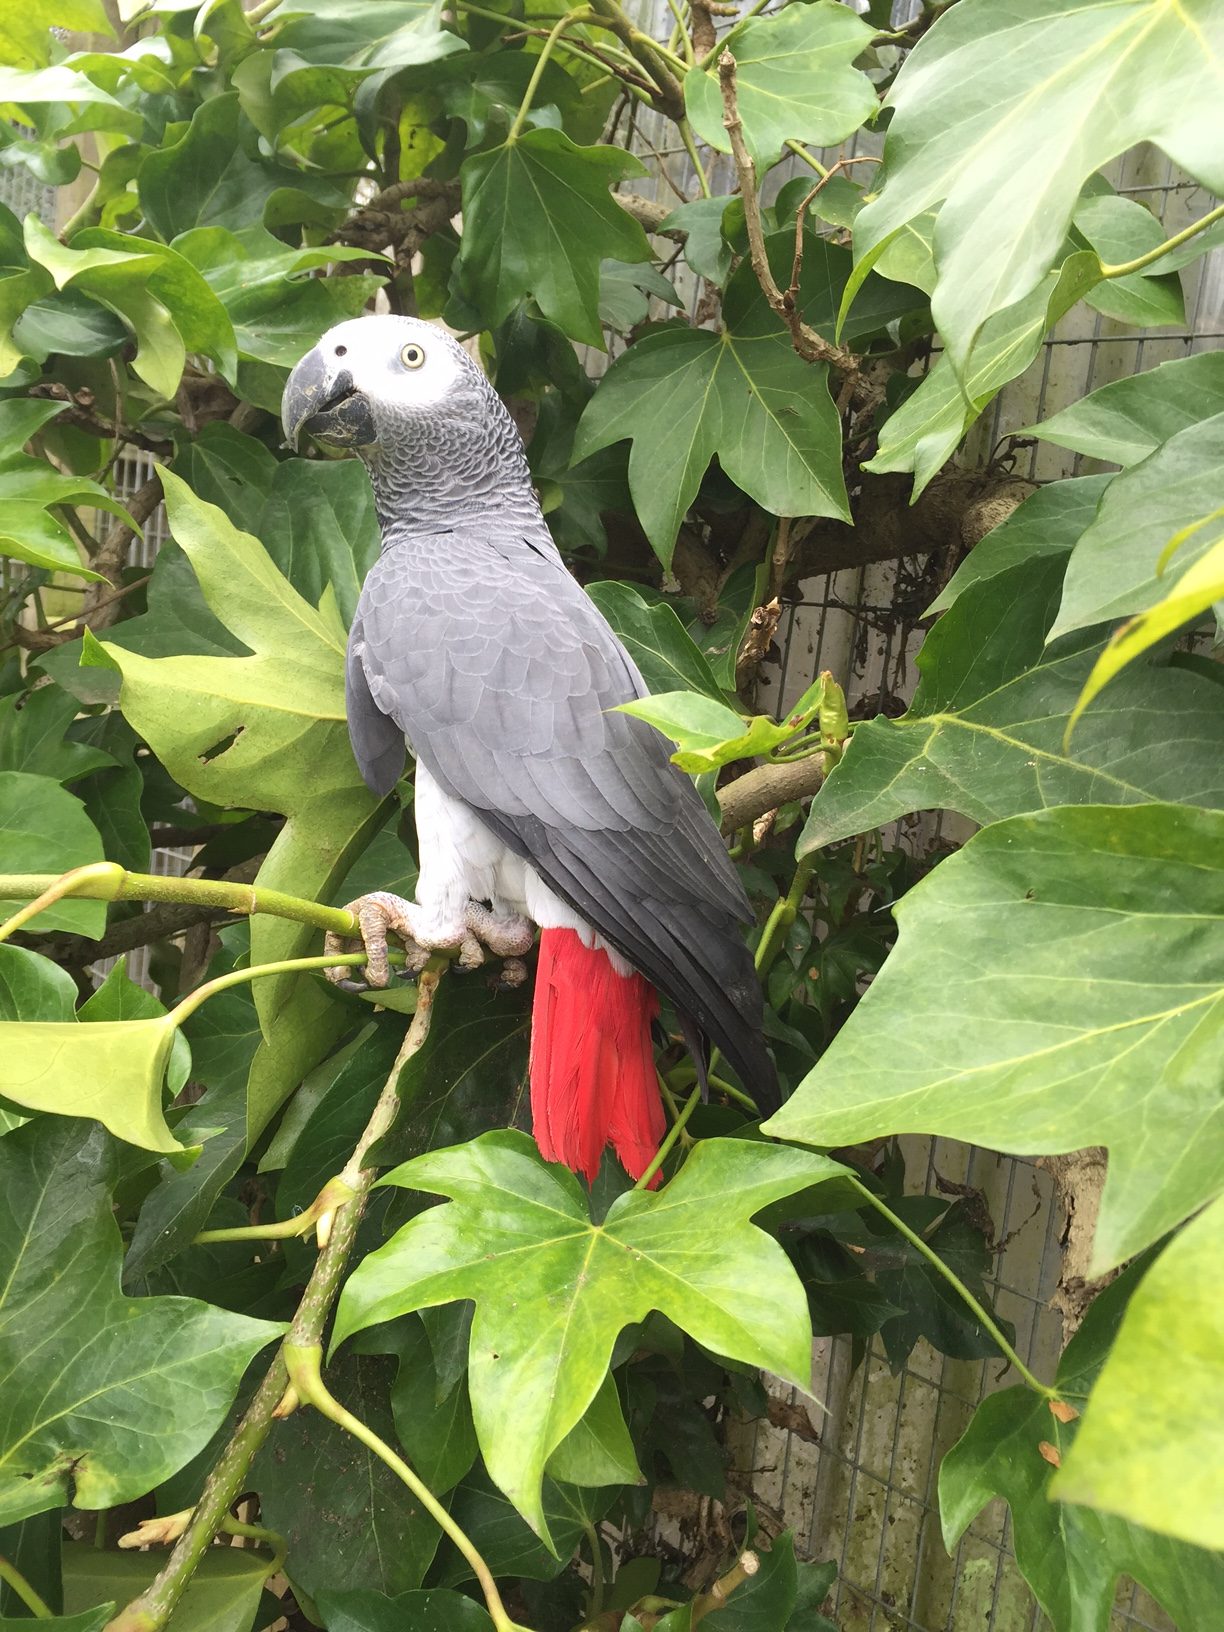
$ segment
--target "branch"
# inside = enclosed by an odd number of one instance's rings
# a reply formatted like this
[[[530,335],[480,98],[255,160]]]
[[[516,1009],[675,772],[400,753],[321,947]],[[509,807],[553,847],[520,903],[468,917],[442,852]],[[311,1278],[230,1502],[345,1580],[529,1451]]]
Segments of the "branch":
[[[722,828],[725,833],[736,832],[784,804],[815,794],[823,782],[825,771],[823,754],[819,754],[785,764],[766,764],[750,770],[717,792],[722,818]]]
[[[91,568],[101,576],[105,583],[93,585],[85,597],[80,621],[95,630],[109,627],[115,620],[118,612],[119,598],[114,592],[121,587],[121,576],[129,548],[138,534],[125,522],[118,521],[112,527],[90,563]],[[134,522],[141,525],[153,514],[162,498],[161,476],[153,474],[127,502],[127,508]]]
[[[417,1009],[378,1102],[344,1171],[352,1180],[352,1198],[338,1208],[288,1333],[246,1411],[206,1482],[191,1519],[165,1565],[151,1585],[109,1622],[104,1632],[162,1632],[206,1551],[222,1528],[233,1503],[242,1492],[253,1459],[266,1438],[277,1413],[287,1414],[296,1401],[286,1398],[288,1375],[284,1351],[321,1345],[324,1325],[338,1292],[377,1169],[363,1165],[369,1150],[390,1124],[398,1101],[398,1085],[403,1065],[426,1043],[439,973],[429,968],[419,977]]]
[[[793,287],[784,293],[774,278],[767,255],[753,163],[745,145],[737,101],[735,58],[725,49],[719,59],[718,69],[724,108],[723,124],[728,134],[743,200],[751,263],[756,278],[770,306],[790,330],[794,350],[808,362],[826,362],[848,377],[858,376],[861,361],[855,354],[826,340],[803,321],[797,307]]]
[[[687,237],[686,230],[677,227],[665,228],[661,225],[672,212],[670,206],[637,194],[621,192],[612,195],[615,202],[649,233],[664,236],[678,243],[683,243]]]

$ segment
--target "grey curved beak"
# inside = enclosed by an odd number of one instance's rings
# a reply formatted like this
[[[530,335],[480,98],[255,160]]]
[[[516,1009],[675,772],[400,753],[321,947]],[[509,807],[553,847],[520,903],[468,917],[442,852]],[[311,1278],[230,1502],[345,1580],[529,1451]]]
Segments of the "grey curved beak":
[[[282,398],[282,425],[287,444],[298,452],[303,436],[307,435],[333,446],[357,448],[375,441],[375,430],[368,401],[355,387],[351,373],[345,368],[333,369],[322,351],[316,346],[302,358],[289,376]]]

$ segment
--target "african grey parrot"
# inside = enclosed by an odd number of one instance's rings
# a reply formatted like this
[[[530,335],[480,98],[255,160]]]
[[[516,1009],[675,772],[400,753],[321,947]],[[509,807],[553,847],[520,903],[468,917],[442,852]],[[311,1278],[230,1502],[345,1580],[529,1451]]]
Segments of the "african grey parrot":
[[[702,1074],[704,1037],[719,1046],[763,1112],[777,1104],[776,1077],[762,1038],[761,990],[739,927],[752,914],[718,832],[690,781],[670,763],[668,743],[652,726],[612,708],[646,693],[641,675],[612,629],[563,564],[537,503],[519,433],[484,373],[448,334],[418,319],[372,315],[333,327],[293,370],[284,394],[283,429],[295,448],[301,435],[358,452],[370,473],[382,535],[382,555],[365,580],[347,646],[347,714],[353,750],[364,780],[381,797],[393,788],[404,769],[406,743],[416,758],[415,805],[420,867],[415,903],[379,892],[357,902],[372,985],[386,982],[386,931],[400,935],[419,968],[428,949],[459,947],[461,965],[482,961],[480,942],[501,955],[522,954],[542,930],[534,1000],[530,1074],[534,1133],[543,1154],[593,1178],[608,1142],[634,1178],[650,1164],[664,1127],[650,1034],[660,990],[673,1002]]]

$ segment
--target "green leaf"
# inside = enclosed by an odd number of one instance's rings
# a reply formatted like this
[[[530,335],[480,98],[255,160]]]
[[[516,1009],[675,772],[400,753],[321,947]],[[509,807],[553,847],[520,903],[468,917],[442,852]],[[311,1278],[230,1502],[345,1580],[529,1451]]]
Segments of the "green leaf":
[[[1224,1588],[1224,1559],[1157,1535],[1117,1518],[1055,1500],[1066,1481],[1042,1456],[1041,1444],[1051,1446],[1074,1466],[1082,1439],[1096,1419],[1098,1392],[1094,1387],[1082,1425],[1059,1423],[1043,1398],[1020,1386],[988,1396],[978,1408],[966,1432],[940,1464],[939,1495],[945,1543],[950,1553],[978,1513],[996,1495],[1009,1502],[1016,1559],[1056,1632],[1107,1632],[1119,1575],[1133,1576],[1183,1628],[1210,1624]],[[1078,1398],[1092,1383],[1124,1312],[1131,1276],[1125,1285],[1113,1285],[1097,1299],[1059,1365],[1058,1386]],[[1144,1369],[1129,1399],[1125,1433],[1112,1446],[1118,1476],[1126,1476],[1129,1446],[1148,1424],[1154,1443],[1163,1439],[1166,1425],[1152,1408],[1152,1386],[1163,1373]],[[1202,1448],[1204,1398],[1195,1399],[1197,1448],[1194,1460],[1166,1489],[1164,1509],[1199,1514],[1186,1495],[1196,1472],[1219,1475]],[[1192,1307],[1202,1308],[1202,1282],[1191,1291]],[[1185,1351],[1176,1351],[1179,1382],[1185,1377]],[[1158,1506],[1161,1484],[1155,1478],[1149,1487]],[[1179,1387],[1169,1404],[1189,1398]]]
[[[910,708],[900,720],[881,717],[859,726],[813,803],[799,848],[803,853],[917,810],[951,808],[979,823],[1062,804],[1132,804],[1153,798],[1218,807],[1224,803],[1224,720],[1214,687],[1199,676],[1171,668],[1137,671],[1117,683],[1065,744],[1070,715],[1103,647],[1091,634],[1048,645],[1044,635],[1057,601],[1063,568],[1059,556],[1039,556],[968,587],[927,636],[918,660],[921,679]]]
[[[1224,1152],[1212,1132],[1219,1107],[1217,1059],[1224,1030],[1224,815],[1154,803],[1120,808],[1057,809],[996,823],[935,869],[894,907],[900,938],[883,971],[795,1096],[764,1125],[767,1134],[827,1147],[908,1131],[947,1136],[1013,1154],[1050,1153],[1104,1144],[1111,1159],[1095,1243],[1093,1274],[1131,1256],[1212,1198],[1224,1183]]]
[[[658,694],[619,706],[619,710],[645,720],[678,745],[671,761],[687,773],[699,774],[739,760],[767,754],[796,736],[809,719],[802,701],[781,725],[764,715],[745,719],[732,709],[701,694],[686,691]]]
[[[0,1432],[0,1521],[7,1522],[72,1501],[86,1509],[108,1508],[135,1499],[181,1466],[205,1443],[228,1408],[242,1373],[256,1353],[284,1329],[181,1298],[126,1299],[119,1293],[120,1238],[109,1195],[117,1172],[111,1140],[96,1125],[54,1117],[35,1120],[0,1141],[0,1190],[6,1217],[0,1236],[0,1370],[7,1409]]]
[[[1220,509],[1219,469],[1224,461],[1224,416],[1223,412],[1174,434],[1151,454],[1116,477],[1101,501],[1095,521],[1083,534],[1068,564],[1063,599],[1049,637],[1053,641],[1066,632],[1148,610],[1163,598],[1168,586],[1157,570],[1163,550],[1184,529],[1188,535]],[[1199,528],[1178,552],[1177,563],[1184,572],[1210,549],[1217,535],[1209,528]]]
[[[599,307],[600,321],[624,336],[648,318],[649,298],[653,297],[673,306],[682,304],[675,287],[650,263],[625,263],[607,260],[600,269],[599,284]]]
[[[1175,7],[1162,0],[1107,0],[1088,6],[1065,6],[1058,0],[1019,0],[1003,9],[980,3],[951,7],[910,53],[888,97],[893,110],[878,197],[856,219],[856,253],[868,256],[906,224],[938,204],[934,251],[940,277],[933,298],[934,317],[957,373],[966,375],[972,350],[988,319],[1032,295],[1059,256],[1084,183],[1093,173],[1139,142],[1151,140],[1213,192],[1224,192],[1224,156],[1217,138],[1220,59],[1224,46],[1224,17],[1210,0]]]
[[[1117,1339],[1093,1388],[1083,1426],[1053,1485],[1053,1495],[1066,1504],[1081,1503],[1104,1513],[1089,1514],[1069,1505],[1060,1510],[1075,1522],[1118,1525],[1107,1513],[1132,1522],[1118,1527],[1133,1534],[1137,1525],[1197,1546],[1193,1548],[1145,1539],[1149,1556],[1165,1561],[1167,1590],[1193,1591],[1205,1606],[1197,1614],[1177,1608],[1132,1562],[1125,1565],[1176,1614],[1180,1625],[1209,1624],[1214,1613],[1199,1589],[1209,1587],[1217,1606],[1224,1591],[1224,1564],[1218,1554],[1199,1553],[1196,1548],[1224,1549],[1224,1318],[1215,1289],[1224,1241],[1224,1205],[1218,1200],[1175,1237],[1147,1272],[1124,1311]]]
[[[494,1576],[516,1576],[526,1580],[552,1581],[563,1571],[583,1535],[603,1517],[617,1493],[613,1490],[596,1490],[560,1484],[545,1478],[541,1503],[556,1552],[542,1542],[507,1499],[479,1469],[474,1471],[457,1489],[451,1500],[451,1514],[469,1534],[479,1535],[482,1554]],[[434,1571],[440,1584],[451,1588],[474,1578],[471,1564],[451,1544],[444,1544]]]
[[[608,1375],[583,1415],[549,1457],[547,1472],[552,1478],[569,1484],[592,1487],[645,1483],[625,1420],[614,1379]]]
[[[31,0],[18,8],[6,8],[0,24],[0,62],[13,63],[24,68],[49,62],[50,50],[54,43],[53,27],[112,35],[112,29],[101,0]]]
[[[15,771],[0,771],[0,848],[6,869],[14,873],[61,873],[103,858],[101,839],[84,812],[81,801],[48,776]],[[107,907],[100,901],[63,901],[43,910],[29,924],[44,932],[57,929],[98,939],[105,927]]]
[[[1095,665],[1081,693],[1068,725],[1068,733],[1103,688],[1127,666],[1158,643],[1186,625],[1197,621],[1215,605],[1224,601],[1224,537],[1217,526],[1212,532],[1215,540],[1210,549],[1182,574],[1159,602],[1117,630]]]
[[[543,1538],[549,1537],[540,1486],[547,1460],[589,1407],[603,1382],[618,1332],[656,1307],[712,1350],[807,1384],[810,1334],[802,1288],[780,1250],[747,1221],[769,1202],[844,1171],[829,1159],[727,1140],[699,1143],[677,1177],[659,1195],[635,1191],[617,1198],[602,1225],[591,1224],[585,1199],[573,1175],[544,1163],[525,1134],[498,1130],[461,1147],[425,1155],[397,1169],[383,1181],[449,1195],[454,1204],[418,1215],[349,1278],[338,1310],[335,1340],[414,1309],[471,1297],[475,1302],[468,1381],[478,1438],[489,1473]],[[716,1263],[703,1251],[701,1218],[712,1203],[720,1208],[720,1240]],[[481,1219],[473,1234],[473,1207]]]
[[[103,1632],[117,1606],[115,1603],[108,1603],[77,1615],[67,1617],[55,1616],[41,1620],[37,1623],[44,1632]],[[28,1632],[33,1624],[28,1618],[12,1619],[0,1616],[0,1632]]]
[[[728,206],[733,200],[728,194],[716,197],[696,199],[679,205],[661,222],[661,230],[678,230],[684,233],[684,257],[692,271],[721,287],[731,269],[733,254],[731,245],[724,233],[723,220]]]
[[[678,327],[661,327],[645,334],[612,364],[585,410],[575,440],[575,457],[582,458],[614,442],[630,440],[629,481],[639,519],[662,562],[669,565],[677,532],[715,455],[726,475],[766,509],[781,515],[849,517],[841,466],[841,425],[828,391],[826,366],[802,361],[785,334],[759,323],[742,334]]]
[[[41,502],[10,500],[5,501],[0,519],[0,553],[48,571],[61,571],[86,581],[99,582],[101,577],[83,564],[80,551],[63,525],[50,516]]]
[[[487,328],[497,327],[520,299],[533,298],[543,314],[573,339],[602,348],[598,308],[600,264],[607,259],[633,263],[651,260],[651,251],[641,227],[611,198],[608,187],[628,177],[646,173],[639,160],[611,146],[579,148],[557,129],[531,129],[496,149],[467,157],[462,168],[464,227],[456,273],[460,291],[479,308]]]
[[[478,1453],[466,1384],[466,1372],[446,1390],[442,1389],[432,1348],[422,1321],[411,1318],[391,1328],[408,1327],[403,1340],[395,1350],[399,1363],[390,1397],[397,1435],[415,1469],[435,1495],[445,1494],[469,1473]]]
[[[168,1159],[158,1164],[157,1181],[142,1203],[125,1261],[125,1276],[129,1281],[144,1278],[189,1246],[197,1233],[205,1228],[218,1195],[238,1170],[245,1148],[245,1075],[241,1083],[224,1091],[214,1086],[176,1124],[175,1133],[187,1148],[203,1147],[197,1159],[185,1170]],[[219,998],[204,1005],[205,1013]],[[197,1071],[202,1073],[202,1063],[197,1061]]]
[[[1074,213],[1074,231],[1087,243],[1105,265],[1121,265],[1139,258],[1163,244],[1165,235],[1158,219],[1136,199],[1117,197],[1103,182],[1095,191],[1091,182]],[[1112,319],[1139,327],[1186,326],[1186,312],[1180,277],[1176,272],[1159,274],[1148,271],[1100,281],[1085,296],[1086,304]]]
[[[600,580],[588,587],[588,593],[627,648],[652,694],[680,689],[698,692],[719,702],[724,694],[705,657],[685,630],[674,610],[663,600],[648,601],[631,586],[612,580]]]
[[[758,168],[765,169],[777,159],[787,139],[798,139],[819,148],[836,146],[868,120],[877,108],[877,94],[869,78],[852,65],[871,41],[874,31],[848,8],[829,0],[817,0],[774,17],[753,19],[735,31],[730,47],[737,64],[737,99],[747,150]],[[731,151],[723,121],[723,102],[717,71],[717,54],[708,68],[687,73],[684,83],[686,110],[696,132],[717,152]]]
[[[313,1411],[299,1410],[276,1427],[254,1463],[249,1481],[261,1498],[263,1522],[288,1539],[290,1579],[313,1598],[320,1592],[370,1588],[392,1594],[418,1587],[437,1547],[440,1531],[395,1475],[371,1451],[338,1426]],[[352,1355],[328,1366],[328,1387],[340,1402],[389,1442],[395,1437],[387,1394],[394,1363],[382,1356]],[[325,1503],[326,1523],[320,1523],[320,1496]]]
[[[1018,434],[1034,435],[1090,457],[1128,467],[1139,462],[1179,432],[1224,412],[1224,352],[1210,351],[1192,355],[1104,385],[1058,413]]]
[[[1108,474],[1075,478],[1047,484],[1026,498],[1009,517],[977,543],[927,610],[927,615],[948,611],[962,593],[972,585],[1042,555],[1067,557],[1093,519],[1101,496],[1112,478]]]
[[[1060,268],[1050,271],[1029,295],[985,321],[963,376],[959,376],[946,352],[897,411],[890,416],[881,430],[879,452],[863,467],[874,472],[913,471],[915,498],[951,457],[969,427],[1005,384],[1019,376],[1038,355],[1045,334],[1097,280],[1096,256],[1083,252],[1070,256]],[[847,301],[859,285],[854,279],[847,286]],[[871,261],[859,261],[858,273],[870,269]]]
[[[73,782],[101,767],[113,766],[115,762],[110,754],[86,744],[69,739],[65,733],[78,713],[78,702],[57,686],[41,686],[26,695],[15,694],[0,700],[0,769],[47,777],[62,783]]]
[[[760,1564],[756,1574],[734,1590],[725,1606],[703,1617],[711,1632],[783,1632],[788,1626],[798,1598],[799,1570],[795,1557],[793,1532],[786,1530],[774,1539],[768,1551],[759,1551]]]
[[[268,1573],[268,1554],[249,1548],[223,1547],[208,1549],[198,1563],[174,1612],[175,1632],[234,1632],[250,1632]],[[65,1610],[71,1611],[107,1598],[122,1606],[145,1590],[165,1563],[165,1554],[156,1550],[145,1552],[100,1550],[85,1542],[64,1543]],[[21,1623],[26,1632],[33,1623]]]
[[[0,1019],[6,1022],[36,1020],[69,1022],[73,1020],[78,993],[72,977],[48,959],[24,948],[5,943],[0,945]]]
[[[288,819],[259,873],[259,883],[312,897],[323,896],[344,874],[380,808],[361,780],[348,743],[344,696],[344,637],[336,621],[315,610],[278,571],[256,539],[236,530],[220,511],[200,501],[180,479],[162,473],[173,535],[191,560],[206,602],[253,654],[245,657],[178,656],[148,659],[111,641],[105,649],[124,677],[120,703],[127,718],[175,779],[193,795],[222,806],[281,811]],[[310,930],[258,920],[252,927],[252,962],[294,957],[312,939]],[[295,982],[278,978],[262,981],[255,1000],[265,1018],[286,1002]],[[277,1104],[252,1105],[251,1136],[261,1130]],[[320,1018],[329,1005],[317,985],[310,986],[312,1003]]]
[[[490,1632],[492,1624],[485,1610],[471,1599],[452,1591],[433,1589],[406,1593],[393,1598],[371,1591],[334,1592],[325,1590],[318,1595],[317,1604],[329,1632]]]

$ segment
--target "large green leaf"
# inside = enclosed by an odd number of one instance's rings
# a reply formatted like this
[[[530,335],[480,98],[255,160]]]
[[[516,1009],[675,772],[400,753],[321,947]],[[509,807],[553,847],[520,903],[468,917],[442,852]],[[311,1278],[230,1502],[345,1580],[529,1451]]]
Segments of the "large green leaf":
[[[238,806],[282,812],[288,819],[262,868],[259,882],[300,895],[322,897],[343,874],[376,818],[378,803],[363,785],[350,749],[345,721],[343,628],[335,614],[314,609],[277,570],[257,540],[237,530],[217,508],[201,502],[179,478],[164,472],[168,513],[176,540],[189,557],[208,605],[252,652],[246,657],[173,656],[149,659],[111,642],[104,649],[123,676],[121,704],[125,715],[177,781],[195,796],[228,808]],[[296,955],[311,939],[311,931],[257,919],[252,928],[252,961],[264,962]],[[257,997],[262,1017],[274,1013],[294,987],[291,979],[262,982]],[[311,987],[318,1008],[328,1007],[321,989]]]
[[[616,1199],[603,1224],[592,1223],[584,1194],[572,1174],[544,1163],[526,1135],[505,1130],[404,1164],[383,1181],[451,1196],[453,1204],[418,1215],[358,1268],[345,1287],[337,1315],[336,1340],[408,1311],[466,1298],[477,1302],[470,1347],[469,1384],[477,1433],[488,1471],[541,1536],[548,1536],[540,1483],[549,1457],[584,1414],[604,1381],[618,1332],[657,1308],[713,1351],[767,1368],[807,1386],[810,1334],[801,1285],[778,1247],[748,1222],[754,1213],[778,1198],[843,1173],[830,1159],[729,1140],[699,1143],[676,1178],[657,1195],[635,1190]],[[712,1257],[707,1246],[709,1207],[720,1210],[718,1250]]]
[[[1059,1422],[1045,1399],[1023,1386],[989,1395],[978,1408],[965,1434],[945,1457],[939,1472],[939,1495],[945,1542],[951,1552],[973,1519],[997,1495],[1009,1502],[1016,1559],[1056,1632],[1107,1632],[1119,1575],[1130,1575],[1157,1599],[1181,1628],[1210,1626],[1224,1592],[1224,1557],[1157,1535],[1111,1515],[1049,1499],[1064,1492],[1066,1480],[1041,1453],[1043,1444],[1076,1465],[1080,1442],[1096,1425],[1099,1393],[1094,1389],[1083,1425]],[[1136,1477],[1131,1461],[1135,1434],[1148,1429],[1153,1445],[1163,1442],[1168,1422],[1152,1400],[1153,1386],[1169,1375],[1169,1404],[1193,1400],[1195,1447],[1170,1477],[1148,1476],[1143,1483],[1149,1509],[1184,1515],[1192,1527],[1204,1511],[1190,1493],[1196,1475],[1214,1487],[1217,1514],[1220,1500],[1220,1462],[1208,1454],[1201,1435],[1216,1421],[1204,1396],[1185,1389],[1184,1352],[1175,1339],[1162,1344],[1156,1370],[1145,1365],[1126,1396],[1127,1414],[1109,1442],[1113,1463],[1109,1479]],[[1059,1363],[1057,1387],[1079,1401],[1092,1385],[1122,1321],[1132,1319],[1126,1303],[1133,1276],[1101,1293]],[[1203,1280],[1183,1288],[1197,1314],[1204,1314]],[[1108,1499],[1092,1505],[1124,1510],[1108,1498],[1116,1483],[1101,1486]],[[1199,1269],[1213,1274],[1206,1258]]]
[[[1084,1503],[1137,1525],[1207,1548],[1224,1549],[1224,1313],[1216,1290],[1224,1243],[1224,1203],[1217,1201],[1184,1229],[1163,1251],[1127,1304],[1115,1344],[1092,1391],[1088,1411],[1072,1452],[1054,1481],[1053,1493],[1065,1503]],[[1217,1605],[1223,1596],[1220,1555],[1165,1545],[1172,1557],[1197,1564],[1187,1576],[1194,1585],[1204,1574],[1212,1584]],[[1198,1622],[1189,1615],[1179,1625],[1210,1624],[1212,1610]],[[1098,1516],[1101,1524],[1118,1522]]]
[[[1071,256],[1058,268],[1050,272],[1028,296],[986,320],[963,377],[957,375],[949,355],[943,354],[914,391],[888,419],[881,430],[879,451],[864,467],[875,472],[913,471],[915,497],[952,456],[966,431],[1003,386],[1023,373],[1038,355],[1044,335],[1096,279],[1096,258],[1084,251]],[[860,261],[855,278],[871,265]],[[860,285],[854,280],[847,288],[848,294]]]
[[[1119,197],[1098,178],[1093,178],[1075,210],[1072,240],[1088,244],[1103,265],[1121,265],[1136,260],[1162,246],[1166,236],[1157,217],[1136,199]],[[1175,272],[1151,273],[1143,272],[1102,280],[1084,295],[1087,306],[1114,320],[1143,328],[1186,327],[1185,301],[1180,276]]]
[[[1138,463],[1179,432],[1224,412],[1224,351],[1206,351],[1160,365],[1150,371],[1110,382],[1025,432],[1085,455],[1126,467]]]
[[[894,908],[901,933],[896,948],[851,1018],[792,1099],[765,1126],[767,1132],[826,1148],[905,1131],[938,1134],[1014,1154],[1051,1153],[1104,1144],[1111,1156],[1093,1257],[1098,1272],[1132,1255],[1212,1198],[1224,1183],[1218,1067],[1224,1019],[1224,815],[1180,806],[1137,805],[1119,808],[1061,808],[996,823],[943,863]]]
[[[1018,0],[1002,8],[986,0],[964,0],[946,11],[910,54],[890,94],[893,109],[879,197],[858,215],[855,231],[857,253],[868,258],[908,222],[938,204],[934,246],[939,276],[933,299],[934,316],[957,372],[963,373],[986,320],[1034,292],[1059,255],[1085,180],[1135,144],[1150,140],[1209,188],[1224,192],[1224,149],[1218,140],[1220,59],[1224,51],[1224,15],[1214,0],[1104,0],[1068,6],[1064,0]]]
[[[486,327],[497,327],[520,300],[531,296],[544,314],[574,340],[602,346],[598,309],[600,263],[608,259],[634,263],[652,258],[643,229],[609,196],[609,185],[644,171],[639,160],[613,146],[579,148],[557,129],[531,129],[496,149],[469,157],[462,166],[464,228],[456,274],[461,292],[478,307]]]
[[[928,615],[947,611],[968,587],[1041,555],[1066,557],[1094,518],[1100,498],[1112,477],[1105,475],[1075,478],[1043,485],[1021,503],[1007,519],[979,541],[961,563],[946,586],[927,610]]]
[[[199,1561],[173,1614],[177,1632],[250,1632],[268,1573],[268,1555],[251,1547],[209,1548]],[[104,1551],[82,1542],[64,1544],[64,1610],[80,1610],[107,1598],[124,1605],[148,1587],[166,1560],[161,1551]],[[26,1632],[32,1623],[23,1623]]]
[[[0,771],[0,848],[6,870],[15,873],[60,873],[103,859],[102,840],[84,812],[82,802],[51,777],[18,771]],[[61,930],[96,938],[102,934],[106,920],[105,904],[93,901],[63,901],[43,910],[30,923],[40,931]]]
[[[418,1587],[437,1547],[441,1531],[391,1471],[371,1451],[338,1426],[313,1411],[301,1410],[277,1425],[256,1460],[249,1480],[260,1495],[264,1522],[289,1540],[289,1577],[313,1597],[318,1591],[371,1588],[390,1595]],[[387,1394],[395,1363],[383,1356],[354,1355],[328,1367],[327,1384],[337,1399],[389,1442],[396,1438]],[[322,1524],[320,1499],[327,1517]]]
[[[107,1508],[137,1498],[181,1466],[205,1443],[225,1413],[249,1360],[282,1328],[181,1298],[125,1299],[119,1289],[121,1243],[110,1194],[118,1170],[113,1144],[100,1128],[85,1122],[41,1117],[0,1141],[0,1202],[5,1214],[0,1236],[0,1368],[4,1403],[0,1415],[0,1521],[8,1522],[73,1500],[79,1508]]]
[[[6,8],[0,23],[0,62],[11,63],[21,67],[33,67],[48,63],[55,42],[52,27],[110,34],[112,30],[102,0],[30,0],[20,7]]]
[[[54,685],[39,687],[27,695],[15,694],[0,700],[0,769],[49,777],[61,783],[73,782],[99,768],[115,765],[112,756],[101,750],[69,738],[65,733],[79,711],[77,701]]]
[[[737,102],[749,154],[762,170],[777,159],[787,138],[802,140],[819,148],[835,146],[864,124],[877,107],[877,95],[869,78],[852,65],[873,37],[874,30],[847,7],[830,0],[817,0],[812,4],[789,8],[781,15],[750,20],[729,44],[737,65]],[[713,149],[731,151],[723,121],[723,103],[715,59],[706,69],[690,71],[685,77],[685,104],[693,128]]]
[[[1063,804],[1131,804],[1155,798],[1224,807],[1224,717],[1217,688],[1203,677],[1175,668],[1136,669],[1117,682],[1078,727],[1069,747],[1063,741],[1072,711],[1102,649],[1102,642],[1085,634],[1048,646],[1044,637],[1060,593],[1063,558],[1053,555],[1036,557],[969,586],[929,633],[919,657],[920,682],[907,715],[895,720],[883,716],[856,727],[851,742],[814,800],[801,843],[804,852],[875,827],[913,810],[952,809],[980,823]]]
[[[405,1593],[391,1598],[380,1593],[364,1590],[346,1592],[324,1591],[319,1594],[317,1602],[329,1632],[490,1632],[492,1624],[485,1610],[471,1599],[452,1591],[435,1589]]]
[[[1066,632],[1148,610],[1166,595],[1168,583],[1157,570],[1166,546],[1183,530],[1197,529],[1176,552],[1176,567],[1181,573],[1196,563],[1213,544],[1219,532],[1197,524],[1221,510],[1219,471],[1224,461],[1224,412],[1173,434],[1148,456],[1117,476],[1103,497],[1096,518],[1075,547],[1068,566],[1062,602],[1049,636],[1052,641]]]
[[[645,334],[612,365],[585,410],[575,441],[575,457],[582,458],[614,442],[630,440],[629,482],[638,516],[660,559],[669,564],[677,532],[715,455],[726,475],[765,508],[778,515],[849,516],[842,469],[840,420],[828,391],[826,366],[803,362],[782,330],[757,320],[739,333],[667,325]]]

